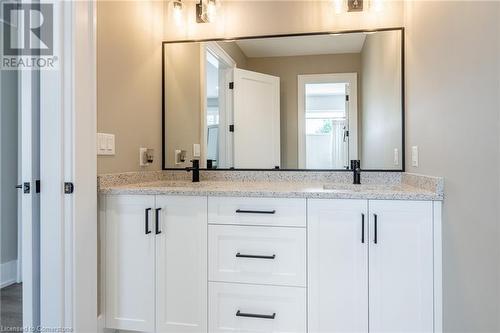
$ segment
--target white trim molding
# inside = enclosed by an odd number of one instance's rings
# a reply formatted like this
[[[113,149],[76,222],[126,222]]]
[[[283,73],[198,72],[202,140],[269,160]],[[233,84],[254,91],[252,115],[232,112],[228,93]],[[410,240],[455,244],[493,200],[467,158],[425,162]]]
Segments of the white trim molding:
[[[41,244],[40,248],[41,264],[40,280],[41,288],[41,327],[71,328],[74,332],[96,332],[98,327],[97,316],[97,203],[96,188],[97,184],[96,123],[96,1],[62,1],[54,3],[54,49],[59,56],[59,70],[41,71],[41,115],[40,119],[41,141],[41,179],[43,183],[41,199]],[[75,192],[65,194],[63,190],[64,182],[73,182]]]
[[[11,285],[17,283],[17,268],[18,262],[17,260],[13,260],[8,262],[0,264],[0,288],[3,288]]]

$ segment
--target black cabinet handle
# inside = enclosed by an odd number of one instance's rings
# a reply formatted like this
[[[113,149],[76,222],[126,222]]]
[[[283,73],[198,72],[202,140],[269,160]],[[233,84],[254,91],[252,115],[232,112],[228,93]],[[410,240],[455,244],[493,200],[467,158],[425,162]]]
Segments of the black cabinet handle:
[[[365,243],[365,214],[361,214],[362,218],[362,225],[361,234],[362,232],[361,238],[361,242],[364,243]]]
[[[149,229],[149,213],[151,210],[151,208],[147,208],[146,210],[145,208],[145,233],[146,235],[151,233],[151,231]]]
[[[156,210],[155,221],[155,233],[157,234],[161,234],[161,232],[159,224],[160,220],[159,222],[159,214],[160,216],[159,212],[161,211],[161,208],[157,208]]]
[[[274,254],[271,256],[254,255],[250,255],[242,254],[238,252],[236,255],[237,258],[246,258],[263,259],[275,259],[276,257],[276,255]]]
[[[374,244],[377,244],[378,240],[378,218],[377,214],[374,214]]]
[[[248,313],[244,313],[239,310],[238,310],[236,314],[237,317],[246,317],[250,318],[269,319],[275,319],[276,315],[276,313],[274,313],[271,315],[256,314]]]
[[[276,212],[276,210],[265,211],[255,210],[244,210],[238,209],[237,208],[236,213],[253,214],[275,214]]]

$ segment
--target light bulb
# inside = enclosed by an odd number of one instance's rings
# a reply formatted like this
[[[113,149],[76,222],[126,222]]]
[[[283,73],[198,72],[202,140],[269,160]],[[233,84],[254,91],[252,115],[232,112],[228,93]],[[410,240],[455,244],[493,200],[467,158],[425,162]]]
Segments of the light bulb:
[[[173,16],[174,20],[177,25],[180,25],[182,21],[182,12],[183,6],[181,1],[179,0],[173,2]]]
[[[335,14],[341,14],[343,10],[343,0],[333,0],[334,4],[334,6]]]
[[[214,0],[208,0],[206,12],[207,18],[209,22],[213,22],[215,18],[216,14],[216,1]]]
[[[383,7],[383,0],[372,0],[372,5],[375,12],[381,12]]]

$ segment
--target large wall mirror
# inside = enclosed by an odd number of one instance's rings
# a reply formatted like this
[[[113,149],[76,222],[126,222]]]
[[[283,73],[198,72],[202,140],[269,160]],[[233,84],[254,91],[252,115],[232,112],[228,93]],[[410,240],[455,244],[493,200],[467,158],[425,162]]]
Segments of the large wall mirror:
[[[163,42],[163,165],[166,170],[189,167],[191,159],[200,159],[200,168],[215,169],[272,169],[345,170],[350,168],[350,160],[360,159],[362,170],[404,170],[404,53],[404,32],[402,28],[364,32],[330,33],[262,37],[228,40]]]

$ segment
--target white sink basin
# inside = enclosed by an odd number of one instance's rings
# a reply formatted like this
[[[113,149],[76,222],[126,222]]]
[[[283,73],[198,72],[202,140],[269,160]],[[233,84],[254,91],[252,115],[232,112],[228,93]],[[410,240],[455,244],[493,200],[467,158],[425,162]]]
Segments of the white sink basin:
[[[395,185],[388,185],[366,184],[335,184],[326,184],[322,187],[326,190],[336,191],[349,192],[366,192],[366,191],[370,192],[391,191],[395,191],[399,190],[399,187]]]

